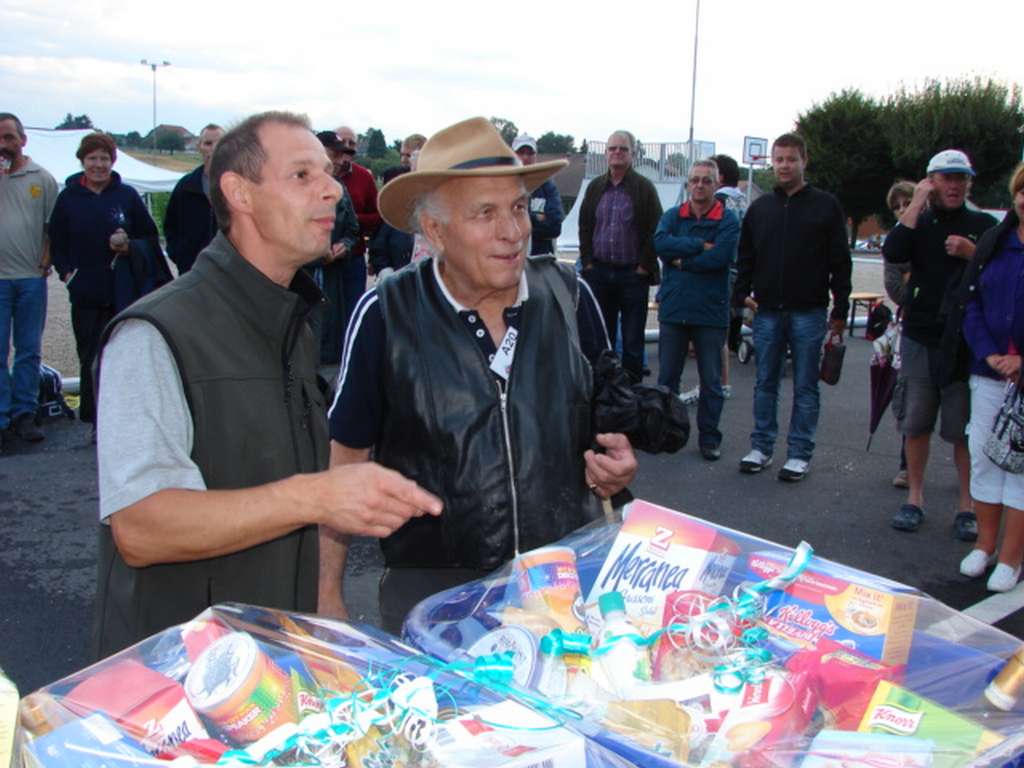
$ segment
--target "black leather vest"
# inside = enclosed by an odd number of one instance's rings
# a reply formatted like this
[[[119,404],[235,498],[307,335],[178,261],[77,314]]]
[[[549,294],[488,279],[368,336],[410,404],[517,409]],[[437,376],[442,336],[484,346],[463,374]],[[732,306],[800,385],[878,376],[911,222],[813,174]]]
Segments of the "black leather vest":
[[[382,434],[375,449],[375,459],[411,478],[444,500],[442,516],[415,518],[381,543],[388,566],[496,568],[520,552],[553,542],[600,514],[585,485],[583,452],[590,446],[590,400],[592,381],[591,369],[580,351],[574,303],[575,275],[549,257],[529,258],[526,269],[530,297],[523,305],[515,356],[505,398],[475,339],[437,286],[429,259],[382,282],[377,289],[387,334],[387,362],[384,386],[389,396]]]
[[[322,298],[313,281],[300,269],[288,290],[274,283],[241,257],[223,234],[218,234],[188,273],[132,305],[113,320],[104,333],[103,345],[118,322],[131,318],[149,321],[163,334],[175,358],[195,427],[192,456],[210,490],[254,487],[298,473],[322,470],[328,466],[329,448],[325,403],[316,381],[317,349],[305,316]],[[164,628],[188,620],[216,602],[235,601],[300,611],[316,610],[318,567],[317,529],[311,525],[244,551],[205,560],[132,568],[123,561],[113,542],[109,526],[101,524],[95,644],[100,658]]]

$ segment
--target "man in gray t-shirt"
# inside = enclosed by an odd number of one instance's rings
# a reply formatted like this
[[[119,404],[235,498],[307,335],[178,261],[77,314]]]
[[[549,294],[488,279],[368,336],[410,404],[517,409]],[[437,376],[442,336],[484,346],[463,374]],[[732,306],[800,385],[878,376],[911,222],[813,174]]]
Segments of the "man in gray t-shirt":
[[[28,140],[21,121],[11,113],[0,113],[0,453],[11,446],[14,434],[29,442],[41,441],[45,435],[35,422],[38,400],[41,341],[46,309],[46,277],[50,271],[50,258],[46,227],[57,196],[57,185],[51,174],[36,164],[22,152]],[[15,353],[12,370],[7,367],[12,333]]]

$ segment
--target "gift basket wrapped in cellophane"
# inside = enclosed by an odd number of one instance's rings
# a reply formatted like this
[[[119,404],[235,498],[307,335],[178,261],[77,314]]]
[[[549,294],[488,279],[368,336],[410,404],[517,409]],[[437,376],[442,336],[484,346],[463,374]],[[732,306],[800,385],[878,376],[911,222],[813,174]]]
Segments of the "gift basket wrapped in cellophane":
[[[502,654],[513,658],[515,683],[580,716],[577,727],[592,739],[642,766],[862,766],[866,768],[903,768],[1017,764],[1024,749],[1024,707],[1018,700],[1024,684],[1024,648],[1020,640],[964,615],[910,587],[817,557],[808,543],[792,549],[638,500],[626,508],[622,524],[594,524],[551,546],[525,553],[490,578],[434,595],[414,608],[402,631],[408,642],[451,663]]]
[[[577,768],[630,764],[572,728],[576,715],[511,684],[512,666],[504,656],[446,663],[420,653],[372,627],[230,603],[211,608],[192,621],[167,630],[21,700],[15,765],[31,768],[91,768],[233,766],[324,766],[334,768],[415,768],[486,765],[490,768]]]

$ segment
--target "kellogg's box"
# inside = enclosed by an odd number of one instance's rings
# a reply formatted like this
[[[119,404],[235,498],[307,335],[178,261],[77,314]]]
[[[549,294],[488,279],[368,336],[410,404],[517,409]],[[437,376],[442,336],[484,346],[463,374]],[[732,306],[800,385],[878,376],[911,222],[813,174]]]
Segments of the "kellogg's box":
[[[636,627],[646,634],[661,628],[666,595],[683,590],[696,590],[716,595],[720,594],[736,560],[740,548],[716,527],[669,509],[637,500],[631,505],[587,598],[585,608],[588,627],[596,634],[602,622],[597,603],[599,596],[610,591],[618,591],[623,595],[626,611]]]
[[[786,590],[769,593],[765,624],[769,630],[802,648],[816,648],[823,638],[830,639],[889,665],[901,665],[907,662],[913,635],[919,598],[915,595],[898,593],[898,585],[892,583],[893,591],[888,591],[884,580],[863,574],[863,579],[874,579],[871,586],[853,581],[858,572],[816,559]],[[789,562],[785,553],[767,551],[751,553],[748,557],[746,579],[754,583],[773,578],[783,571]]]

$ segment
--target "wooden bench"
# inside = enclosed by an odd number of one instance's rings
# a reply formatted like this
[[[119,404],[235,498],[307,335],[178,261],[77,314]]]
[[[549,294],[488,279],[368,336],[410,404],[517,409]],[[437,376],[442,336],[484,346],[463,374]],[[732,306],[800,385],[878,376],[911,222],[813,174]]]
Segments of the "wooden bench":
[[[883,299],[883,294],[872,292],[852,292],[849,297],[850,305],[850,314],[848,327],[851,339],[854,334],[854,323],[858,307],[863,305],[865,312],[870,313],[871,306],[877,301]],[[865,325],[865,337],[867,333],[867,328]]]

